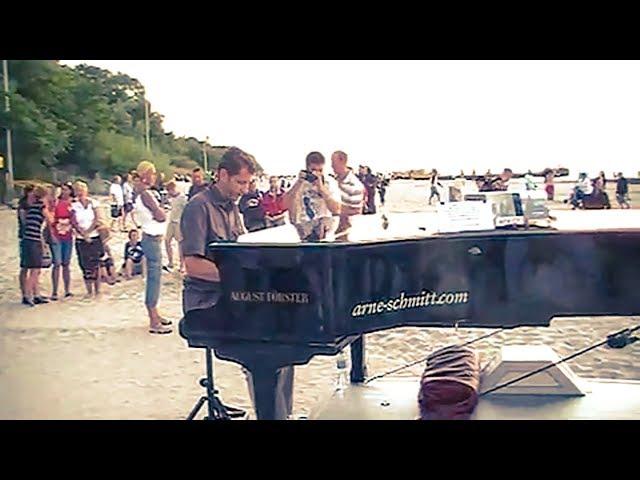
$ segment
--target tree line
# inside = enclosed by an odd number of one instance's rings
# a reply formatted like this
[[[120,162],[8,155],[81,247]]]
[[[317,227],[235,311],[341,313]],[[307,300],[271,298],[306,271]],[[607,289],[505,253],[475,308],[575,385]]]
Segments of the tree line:
[[[73,67],[65,66],[54,60],[10,60],[8,65],[10,112],[0,111],[0,127],[12,129],[15,179],[40,179],[50,181],[61,181],[76,177],[108,176],[129,171],[142,159],[152,160],[161,172],[169,175],[176,170],[192,169],[203,164],[203,150],[206,150],[209,169],[215,168],[226,147],[215,147],[193,137],[177,137],[163,128],[163,115],[149,109],[149,125],[150,151],[146,145],[145,111],[146,105],[145,88],[138,80],[122,73],[113,73],[107,70],[84,64]],[[0,152],[6,157],[6,137],[1,135]]]

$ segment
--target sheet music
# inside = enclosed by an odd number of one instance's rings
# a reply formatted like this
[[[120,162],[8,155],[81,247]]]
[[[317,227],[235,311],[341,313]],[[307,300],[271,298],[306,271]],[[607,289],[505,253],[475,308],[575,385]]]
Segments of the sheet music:
[[[495,228],[493,214],[490,203],[478,201],[465,201],[448,203],[439,206],[437,213],[438,225],[438,231],[441,233],[450,233],[468,231],[475,231],[492,230]]]
[[[244,234],[238,237],[238,243],[270,243],[281,244],[300,243],[300,237],[295,227],[288,223],[284,225],[261,230],[254,232]]]

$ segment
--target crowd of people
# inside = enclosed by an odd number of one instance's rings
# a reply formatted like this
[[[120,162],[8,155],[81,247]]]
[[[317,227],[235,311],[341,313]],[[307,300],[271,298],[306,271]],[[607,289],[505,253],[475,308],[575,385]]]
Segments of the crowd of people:
[[[320,184],[335,189],[336,182],[344,190],[344,206],[356,212],[350,214],[376,214],[376,192],[379,196],[379,203],[384,206],[386,189],[390,181],[380,174],[374,175],[369,167],[360,165],[357,172],[346,166],[346,154],[342,152],[335,152],[332,157],[332,172],[325,175],[324,168],[325,158],[318,152],[312,152],[311,158],[306,162],[305,169],[296,178],[272,176],[268,178],[269,188],[263,191],[259,191],[257,178],[251,181],[248,192],[239,199],[239,208],[248,231],[252,232],[284,224],[286,212],[291,212],[292,223],[300,224],[305,222],[294,222],[293,217],[299,219],[307,215],[307,207],[301,210],[292,209],[289,200],[290,195],[297,195],[309,202],[309,208],[313,209],[313,205],[318,203],[308,191],[301,195],[300,187],[313,185],[316,177],[320,178]],[[316,216],[316,223],[321,218],[329,218],[323,208],[318,208],[319,212]],[[342,176],[350,177],[346,180],[341,180]],[[318,192],[323,189],[320,185]],[[295,193],[286,195],[290,191]],[[348,192],[354,192],[350,196]]]
[[[167,183],[163,174],[158,174],[151,163],[142,161],[135,170],[113,177],[109,189],[109,206],[103,209],[99,200],[91,197],[87,184],[81,181],[49,187],[27,185],[18,206],[18,234],[20,245],[20,282],[23,305],[33,306],[72,297],[70,268],[74,248],[88,298],[99,297],[103,283],[111,285],[138,276],[146,277],[145,303],[149,317],[149,332],[154,333],[171,333],[171,323],[157,311],[162,271],[188,273],[186,258],[183,218],[185,209],[197,199],[201,202],[212,191],[217,191],[223,166],[207,180],[202,169],[196,168],[188,175],[177,174]],[[349,216],[376,213],[376,192],[383,205],[388,180],[380,175],[373,175],[370,168],[361,165],[356,172],[349,166],[347,154],[338,150],[331,157],[331,172],[325,171],[325,158],[320,152],[312,152],[307,156],[304,167],[297,177],[270,176],[267,190],[259,191],[255,177],[238,188],[237,208],[239,214],[235,229],[250,232],[284,225],[288,218],[298,231],[303,242],[323,239],[331,227],[332,216],[339,216],[338,236],[350,228]],[[128,233],[118,270],[110,246],[113,232]],[[51,293],[48,297],[40,292],[40,276],[43,269],[51,269]],[[187,225],[191,237],[197,226]]]
[[[23,305],[33,306],[59,300],[59,294],[64,298],[72,297],[70,267],[74,245],[78,263],[83,276],[87,298],[100,295],[101,283],[115,284],[119,281],[119,275],[127,278],[142,274],[143,257],[135,253],[138,233],[135,228],[128,231],[129,239],[126,245],[121,272],[117,274],[113,256],[109,246],[112,228],[102,216],[98,201],[90,197],[87,184],[81,181],[47,188],[40,186],[27,185],[18,204],[18,233],[20,252],[20,284]],[[41,294],[39,284],[41,270],[50,268],[52,291],[48,297]],[[114,221],[118,218],[113,205],[111,210]],[[60,293],[60,276],[64,291]]]
[[[218,171],[207,181],[203,169],[195,168],[189,175],[177,174],[167,183],[163,174],[156,174],[152,165],[141,164],[137,169],[113,178],[109,190],[110,222],[102,217],[97,201],[91,198],[86,182],[64,183],[55,187],[27,186],[18,205],[18,217],[21,261],[20,280],[23,304],[33,306],[73,296],[70,287],[70,265],[74,245],[88,297],[99,295],[102,283],[113,284],[145,273],[145,266],[150,265],[151,284],[158,281],[156,269],[185,273],[181,220],[183,211],[191,200],[217,183]],[[331,227],[331,217],[339,216],[337,238],[350,228],[349,216],[376,213],[376,203],[383,205],[389,180],[380,174],[374,175],[369,167],[360,164],[357,169],[350,168],[346,152],[336,151],[331,156],[331,172],[326,171],[324,155],[311,151],[297,177],[268,176],[268,190],[259,190],[257,179],[252,177],[237,201],[243,228],[251,232],[284,225],[288,217],[304,242],[323,239]],[[583,172],[565,202],[577,209],[588,202],[597,201],[610,208],[604,171],[592,180]],[[500,175],[475,176],[478,191],[502,191],[507,189],[514,172],[506,167]],[[116,271],[114,258],[109,247],[111,233],[119,230],[128,234],[120,269]],[[621,208],[630,208],[628,180],[619,172],[616,176],[616,200]],[[429,203],[440,202],[441,183],[436,169],[431,171]],[[40,293],[39,280],[42,268],[51,268],[51,293],[48,297]],[[555,172],[548,168],[544,173],[544,187],[548,200],[553,200],[555,193]],[[454,179],[452,192],[463,191],[465,179],[463,171]],[[525,178],[527,188],[536,189],[531,172]],[[151,311],[154,329],[161,323]],[[162,242],[150,242],[149,237],[162,236]],[[162,245],[168,262],[162,266]],[[151,294],[148,299],[151,305],[155,302]]]
[[[607,178],[602,170],[595,178],[591,178],[585,173],[580,173],[577,181],[573,188],[569,197],[563,201],[572,205],[573,208],[587,208],[591,205],[595,208],[611,208],[611,204],[606,190]],[[513,171],[509,168],[505,168],[500,174],[494,175],[489,171],[483,175],[476,175],[475,170],[471,175],[479,192],[508,191],[509,183],[513,176]],[[623,209],[630,208],[628,181],[621,172],[613,173],[616,180],[616,187],[615,194],[618,205]],[[544,178],[544,190],[548,201],[554,201],[555,195],[555,185],[556,171],[548,168],[541,173]],[[429,176],[430,187],[429,206],[435,197],[437,203],[441,202],[440,189],[444,188],[440,182],[437,170],[433,169]],[[467,178],[462,170],[459,175],[455,177],[453,183],[450,187],[451,200],[459,202],[462,198],[461,194],[465,187]],[[524,176],[524,189],[529,190],[537,190],[538,186],[534,180],[534,174],[529,170]]]
[[[580,173],[577,181],[572,190],[571,195],[563,202],[571,204],[573,209],[580,208],[588,208],[593,205],[604,208],[611,208],[611,203],[608,195],[606,191],[606,186],[607,180],[604,172],[601,171],[597,177],[590,179],[586,173]],[[621,209],[626,209],[630,208],[628,181],[620,171],[614,175],[616,182],[616,191],[615,189],[616,201]]]

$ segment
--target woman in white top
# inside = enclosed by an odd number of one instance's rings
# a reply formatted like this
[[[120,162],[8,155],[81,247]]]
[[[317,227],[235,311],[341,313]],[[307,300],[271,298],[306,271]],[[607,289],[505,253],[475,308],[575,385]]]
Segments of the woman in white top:
[[[141,246],[146,260],[146,281],[145,304],[148,312],[150,323],[149,332],[156,334],[172,333],[171,322],[161,317],[157,308],[160,294],[162,265],[162,245],[167,223],[166,215],[160,204],[160,199],[154,196],[154,191],[150,189],[156,183],[156,169],[152,162],[142,161],[136,169],[140,180],[137,184],[137,195],[134,208],[135,213],[142,230]]]
[[[76,250],[80,266],[83,273],[83,277],[87,291],[87,297],[95,296],[99,296],[100,280],[99,258],[103,255],[102,243],[100,240],[97,228],[99,224],[99,215],[97,206],[88,195],[88,187],[86,183],[78,181],[74,184],[74,190],[76,194],[76,199],[71,206],[71,222],[78,235],[76,238]]]

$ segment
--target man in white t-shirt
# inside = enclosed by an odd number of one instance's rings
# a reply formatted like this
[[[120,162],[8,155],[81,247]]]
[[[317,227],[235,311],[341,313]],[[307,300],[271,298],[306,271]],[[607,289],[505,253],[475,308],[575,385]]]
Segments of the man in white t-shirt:
[[[581,173],[578,180],[577,185],[584,195],[591,195],[593,192],[593,184],[591,180],[586,173]]]
[[[124,194],[121,182],[121,177],[117,175],[113,178],[113,181],[110,186],[111,212],[112,222],[111,227],[112,231],[119,217],[120,219],[121,227],[121,231],[124,231],[124,218],[123,214],[124,204]]]
[[[324,175],[325,158],[320,152],[312,152],[306,156],[306,170],[302,170],[293,186],[284,195],[284,206],[289,211],[291,223],[296,227],[302,241],[318,241],[324,239],[333,226],[333,215],[340,215],[341,205],[341,192],[335,179]]]

